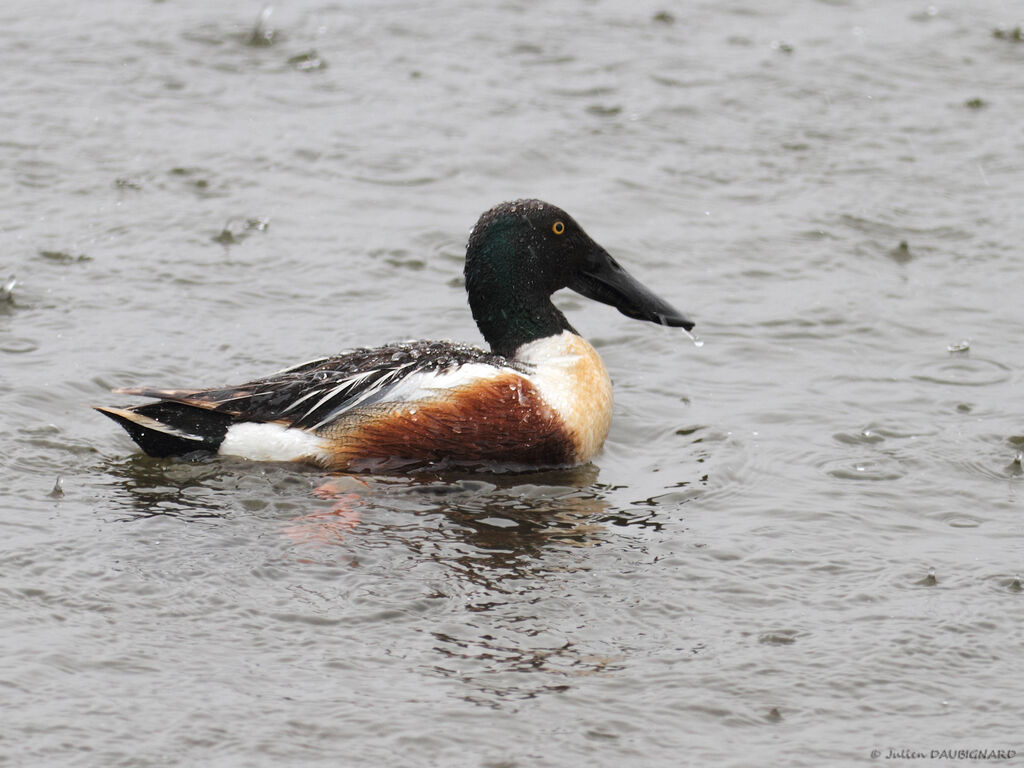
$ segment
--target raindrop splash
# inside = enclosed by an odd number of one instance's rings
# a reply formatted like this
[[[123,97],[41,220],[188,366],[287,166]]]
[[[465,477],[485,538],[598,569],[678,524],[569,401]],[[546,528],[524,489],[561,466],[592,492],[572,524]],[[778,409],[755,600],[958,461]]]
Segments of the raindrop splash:
[[[276,41],[276,32],[273,28],[269,26],[269,20],[273,10],[273,6],[267,5],[262,9],[258,18],[251,32],[247,41],[248,45],[255,47],[267,47],[273,45]]]
[[[13,291],[17,283],[17,279],[12,276],[9,280],[0,285],[0,301],[12,301]]]

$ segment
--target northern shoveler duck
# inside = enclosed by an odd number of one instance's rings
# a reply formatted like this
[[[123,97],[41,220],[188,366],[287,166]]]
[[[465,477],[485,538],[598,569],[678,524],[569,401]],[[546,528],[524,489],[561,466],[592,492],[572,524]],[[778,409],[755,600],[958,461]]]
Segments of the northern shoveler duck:
[[[566,466],[589,461],[601,448],[612,420],[611,378],[594,348],[580,336],[551,301],[552,293],[567,287],[589,298],[611,305],[632,318],[690,330],[695,324],[635,280],[563,210],[538,200],[521,200],[500,204],[482,215],[469,237],[464,272],[470,308],[490,351],[444,341],[417,341],[355,350],[315,360],[239,386],[207,389],[122,388],[115,393],[160,398],[157,402],[125,408],[96,408],[122,425],[146,453],[159,457],[201,450],[257,460],[310,462],[328,469],[359,470],[410,465],[543,467]]]

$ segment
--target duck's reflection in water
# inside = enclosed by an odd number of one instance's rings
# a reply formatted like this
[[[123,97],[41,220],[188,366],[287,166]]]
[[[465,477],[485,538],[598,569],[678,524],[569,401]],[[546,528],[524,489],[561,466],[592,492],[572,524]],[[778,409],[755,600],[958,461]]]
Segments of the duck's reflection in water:
[[[185,460],[163,460],[138,454],[103,463],[98,469],[110,479],[114,489],[107,500],[113,510],[124,522],[163,517],[191,520],[229,517],[233,510],[233,498],[223,492],[231,486],[238,487],[233,480],[234,472],[233,468],[213,459],[202,457]]]
[[[329,547],[348,552],[382,544],[391,549],[418,587],[430,600],[432,621],[416,624],[415,633],[430,635],[433,660],[421,667],[425,674],[458,680],[465,698],[493,707],[502,699],[530,697],[571,687],[575,678],[617,669],[622,657],[602,638],[589,636],[580,609],[587,601],[578,591],[586,573],[595,567],[590,558],[609,534],[609,524],[621,523],[607,508],[596,467],[589,465],[565,471],[509,475],[455,474],[390,477],[335,478],[320,489],[321,494],[335,493],[332,508],[291,520],[282,531],[313,562]],[[384,531],[376,522],[383,516],[391,520]],[[395,510],[404,510],[404,519],[395,516]]]
[[[313,545],[342,544],[349,535],[357,535],[361,522],[371,522],[374,509],[407,510],[419,517],[441,515],[449,523],[445,527],[458,538],[493,559],[492,565],[506,565],[509,558],[540,554],[539,550],[553,541],[580,546],[590,546],[603,528],[599,521],[607,509],[594,485],[599,470],[591,464],[572,469],[524,474],[419,474],[403,477],[341,475],[327,480],[313,491],[315,497],[332,502],[332,507],[290,519],[282,532],[293,542]]]

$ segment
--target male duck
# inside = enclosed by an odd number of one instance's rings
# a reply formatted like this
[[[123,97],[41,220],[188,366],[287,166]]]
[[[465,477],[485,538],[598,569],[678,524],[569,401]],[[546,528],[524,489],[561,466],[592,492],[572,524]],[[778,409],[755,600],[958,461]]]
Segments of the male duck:
[[[482,214],[468,241],[464,278],[472,314],[491,351],[440,341],[417,341],[356,350],[312,361],[239,386],[209,389],[123,388],[115,393],[159,398],[158,402],[126,408],[96,408],[121,424],[147,454],[162,457],[202,450],[258,460],[310,462],[328,469],[352,470],[415,465],[503,465],[507,467],[566,466],[587,461],[600,450],[610,427],[613,395],[609,376],[595,349],[579,336],[549,297],[566,286],[587,297],[611,305],[629,317],[690,330],[694,323],[637,282],[563,210],[538,200],[521,200],[501,204]]]

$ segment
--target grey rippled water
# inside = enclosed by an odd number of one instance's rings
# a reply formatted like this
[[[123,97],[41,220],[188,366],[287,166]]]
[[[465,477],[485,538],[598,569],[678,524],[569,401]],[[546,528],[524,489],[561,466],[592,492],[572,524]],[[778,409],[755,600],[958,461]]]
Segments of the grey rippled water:
[[[856,764],[877,759],[930,765],[977,763],[931,750],[1024,750],[1021,736],[1024,399],[1024,260],[1021,7],[997,0],[951,5],[913,0],[633,2],[292,2],[270,9],[242,0],[77,4],[13,1],[0,6],[0,206],[0,531],[0,765],[298,765],[467,766]],[[697,319],[704,346],[568,294],[559,303],[604,357],[616,385],[615,421],[605,451],[592,465],[556,473],[333,477],[311,469],[214,459],[190,463],[149,459],[88,404],[114,402],[109,386],[235,383],[330,351],[413,336],[478,341],[462,292],[461,265],[468,227],[492,204],[527,195],[562,205],[640,278]]]

